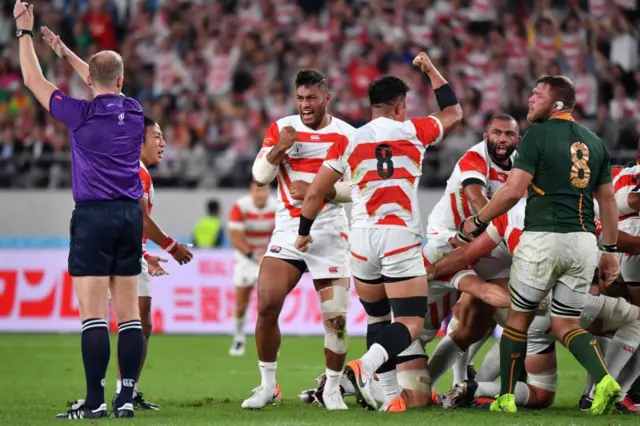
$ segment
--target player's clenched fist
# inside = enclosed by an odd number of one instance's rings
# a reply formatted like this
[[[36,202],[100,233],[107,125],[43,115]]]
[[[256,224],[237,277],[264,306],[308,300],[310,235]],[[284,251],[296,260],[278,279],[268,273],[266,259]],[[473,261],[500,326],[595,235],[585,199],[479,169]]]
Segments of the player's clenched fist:
[[[295,129],[291,126],[287,126],[282,128],[279,135],[278,146],[286,150],[292,147],[295,142],[297,137],[297,133]]]
[[[422,72],[426,72],[434,68],[433,64],[428,56],[425,52],[420,52],[413,60],[413,65],[420,68]]]
[[[289,187],[289,189],[292,198],[296,200],[304,200],[307,190],[310,184],[306,182],[301,180],[293,181]]]
[[[295,248],[300,251],[303,252],[307,252],[312,242],[313,241],[311,236],[309,235],[305,236],[301,236],[299,235],[296,240],[294,244]]]
[[[189,263],[192,260],[193,256],[192,252],[189,250],[188,245],[184,244],[178,244],[178,248],[172,255],[175,260],[181,265]]]

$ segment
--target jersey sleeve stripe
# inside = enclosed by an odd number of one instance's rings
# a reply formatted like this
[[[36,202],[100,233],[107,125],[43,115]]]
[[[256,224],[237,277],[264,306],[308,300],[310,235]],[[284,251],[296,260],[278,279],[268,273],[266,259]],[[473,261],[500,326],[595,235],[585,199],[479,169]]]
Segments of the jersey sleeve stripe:
[[[482,174],[485,180],[488,173],[488,168],[486,160],[478,153],[474,151],[467,151],[459,161],[458,164],[461,172],[467,172],[474,171]]]
[[[450,195],[451,211],[452,211],[455,227],[457,230],[460,225],[462,221],[459,213],[457,203],[456,196],[454,192],[452,192],[448,195]]]
[[[439,143],[441,141],[443,134],[443,127],[439,119],[435,115],[422,118],[415,118],[410,120],[415,128],[417,139],[425,146]]]
[[[502,242],[502,237],[501,237],[497,228],[493,221],[492,221],[485,231],[494,243],[499,244]]]

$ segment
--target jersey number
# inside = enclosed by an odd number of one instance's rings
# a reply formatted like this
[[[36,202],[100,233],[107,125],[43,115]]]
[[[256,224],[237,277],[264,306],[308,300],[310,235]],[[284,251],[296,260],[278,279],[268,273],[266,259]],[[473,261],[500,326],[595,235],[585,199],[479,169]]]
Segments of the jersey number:
[[[577,188],[586,188],[589,182],[591,172],[588,164],[589,156],[589,148],[582,142],[574,142],[570,148],[572,165],[570,175],[570,180],[572,185]]]
[[[394,172],[394,166],[392,160],[392,151],[390,146],[386,144],[381,144],[376,147],[375,151],[375,155],[377,160],[377,171],[379,176],[383,179],[387,179],[393,176]]]

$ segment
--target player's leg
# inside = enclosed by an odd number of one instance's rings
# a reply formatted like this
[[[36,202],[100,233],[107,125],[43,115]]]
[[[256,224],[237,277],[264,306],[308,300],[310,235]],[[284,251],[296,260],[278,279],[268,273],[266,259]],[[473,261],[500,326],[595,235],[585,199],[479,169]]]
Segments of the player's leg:
[[[367,328],[366,339],[367,351],[374,344],[381,331],[391,324],[391,306],[385,291],[381,274],[376,278],[367,275],[367,280],[359,277],[365,276],[362,269],[356,267],[355,271],[360,275],[354,279],[356,290],[367,316]],[[390,402],[400,394],[396,371],[396,359],[389,359],[376,370],[376,374],[382,397],[382,402],[386,403]]]
[[[394,321],[379,332],[374,343],[360,359],[349,363],[345,370],[355,384],[357,392],[374,407],[377,405],[367,389],[376,370],[389,360],[393,359],[406,349],[422,333],[424,326],[424,317],[427,311],[427,300],[428,289],[421,249],[421,237],[408,231],[389,229],[374,229],[369,230],[373,236],[371,243],[382,250],[381,262],[384,285],[394,316]],[[403,400],[397,398],[385,407],[385,411],[405,411],[406,407]]]
[[[246,345],[246,340],[244,328],[246,319],[246,314],[250,301],[254,285],[257,283],[259,268],[254,262],[238,262],[235,266],[234,275],[235,299],[234,321],[235,329],[232,344],[229,350],[229,355],[234,356],[244,356]]]
[[[150,293],[139,293],[138,302],[144,338],[144,342],[142,360],[138,377],[134,387],[134,398],[133,396],[134,409],[145,410],[152,410],[156,411],[160,409],[159,405],[146,400],[143,393],[139,391],[140,376],[148,354],[149,342],[152,332],[152,299]],[[143,290],[142,289],[139,284],[139,291]],[[150,294],[147,296],[142,296],[142,294]]]
[[[112,224],[102,208],[93,204],[77,205],[72,216],[70,230],[70,247],[68,261],[68,269],[73,281],[74,290],[78,299],[80,316],[82,323],[81,346],[86,382],[86,395],[84,400],[80,400],[71,406],[68,412],[57,414],[56,419],[73,419],[107,417],[107,408],[104,397],[104,381],[110,357],[110,343],[107,319],[108,307],[108,295],[110,270],[113,259],[114,230]]]
[[[500,350],[500,337],[496,337],[494,342],[490,349],[486,353],[482,363],[476,374],[475,380],[480,381],[494,381],[500,376],[500,360],[499,356]]]
[[[527,350],[527,331],[541,302],[546,296],[555,281],[555,267],[557,249],[552,246],[558,243],[553,239],[553,234],[538,232],[534,233],[524,232],[514,254],[510,275],[509,287],[511,298],[511,303],[500,343],[500,364],[501,388],[500,395],[490,407],[492,411],[497,411],[513,413],[517,411],[515,400],[514,389],[518,379],[525,373],[525,358]]]
[[[565,264],[567,268],[559,277],[553,291],[550,311],[551,315],[551,327],[554,334],[593,378],[596,383],[595,397],[590,411],[594,414],[603,414],[611,412],[615,406],[621,391],[620,387],[613,377],[609,375],[602,351],[593,335],[581,327],[580,318],[584,308],[586,295],[590,288],[597,263],[598,251],[594,235],[586,233],[573,233],[564,235],[556,240],[557,248],[564,251]],[[575,246],[582,248],[579,253],[574,250]]]
[[[138,292],[139,276],[143,270],[140,261],[142,257],[142,248],[141,244],[143,231],[142,211],[138,203],[125,203],[113,211],[113,217],[120,223],[118,236],[115,246],[114,260],[111,268],[112,278],[110,285],[114,314],[118,322],[118,362],[121,374],[122,388],[116,398],[112,417],[133,417],[133,394],[142,364],[145,339],[140,316]]]
[[[281,395],[276,379],[277,357],[281,341],[281,337],[278,320],[287,295],[296,285],[300,279],[305,269],[304,262],[300,261],[265,256],[263,260],[258,279],[258,316],[256,324],[256,340],[261,378],[261,384],[256,390],[253,395],[242,403],[242,408],[261,408],[280,399]]]
[[[324,230],[313,234],[313,243],[308,251],[304,255],[304,259],[312,279],[319,298],[325,332],[324,347],[326,366],[326,380],[322,393],[318,398],[322,405],[329,410],[346,410],[348,406],[344,404],[340,390],[340,384],[347,350],[346,327],[349,302],[349,280],[350,272],[348,252],[349,248],[347,229],[337,229],[335,230]]]

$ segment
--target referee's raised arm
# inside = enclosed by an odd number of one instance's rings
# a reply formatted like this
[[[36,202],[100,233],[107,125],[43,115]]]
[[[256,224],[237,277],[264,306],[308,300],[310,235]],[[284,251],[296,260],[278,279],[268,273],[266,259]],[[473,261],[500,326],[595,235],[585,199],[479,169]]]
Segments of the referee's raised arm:
[[[74,404],[69,411],[56,417],[67,419],[96,418],[108,416],[104,395],[104,382],[110,355],[110,344],[107,323],[108,294],[110,288],[114,310],[119,329],[118,358],[122,379],[122,388],[115,402],[112,417],[134,417],[132,397],[142,358],[143,336],[138,309],[137,278],[141,271],[143,216],[139,201],[144,193],[139,176],[139,161],[144,135],[144,116],[141,106],[133,99],[120,96],[123,80],[124,67],[120,55],[112,51],[103,51],[96,54],[89,60],[89,81],[94,97],[92,101],[75,99],[60,91],[44,77],[33,46],[34,6],[16,1],[14,8],[14,17],[16,21],[20,63],[25,85],[56,120],[63,122],[68,128],[71,142],[72,188],[76,205],[71,218],[68,267],[78,299],[82,326],[81,344],[87,391],[84,404]]]

